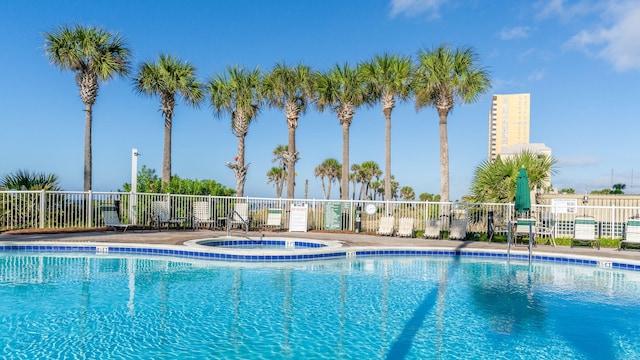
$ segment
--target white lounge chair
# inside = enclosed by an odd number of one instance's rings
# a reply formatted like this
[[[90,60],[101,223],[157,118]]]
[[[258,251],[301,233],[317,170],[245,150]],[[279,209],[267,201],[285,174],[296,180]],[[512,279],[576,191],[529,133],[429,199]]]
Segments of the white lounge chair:
[[[381,217],[379,223],[379,228],[377,232],[378,235],[382,235],[391,236],[394,234],[394,226],[395,220],[393,216],[384,216],[386,217]]]
[[[413,237],[413,233],[414,219],[412,218],[407,217],[403,217],[399,219],[399,224],[397,234],[397,236],[402,237]]]
[[[235,203],[234,208],[231,213],[228,217],[228,230],[233,227],[238,226],[245,226],[245,232],[248,231],[250,222],[249,211],[249,203]]]
[[[620,249],[625,249],[631,244],[636,246],[640,245],[640,219],[628,219],[626,225],[625,235],[625,239],[620,242]]]
[[[267,220],[265,224],[264,225],[265,228],[272,228],[280,230],[282,226],[281,221],[282,223],[282,209],[268,209],[267,212]]]
[[[574,221],[574,235],[571,241],[571,247],[573,247],[574,243],[581,244],[587,243],[589,245],[593,243],[598,250],[600,249],[600,245],[599,240],[595,236],[595,221],[593,217],[577,217]]]
[[[193,225],[195,229],[199,228],[203,225],[208,225],[209,230],[210,229],[216,226],[216,220],[211,216],[210,209],[208,201],[195,201],[193,207]]]
[[[162,225],[166,224],[168,230],[173,223],[176,227],[181,226],[184,228],[186,218],[175,218],[171,217],[168,203],[165,201],[154,201],[152,204],[152,217],[153,223],[157,225],[159,231]]]
[[[117,212],[114,207],[106,207],[108,208],[103,208],[101,212],[104,224],[108,228],[113,228],[114,231],[121,229],[125,232],[132,225],[126,224],[121,223]]]
[[[432,238],[439,239],[440,237],[441,226],[440,225],[440,221],[436,219],[430,219],[425,222],[427,223],[426,224],[424,234],[425,239],[426,238]]]
[[[517,238],[528,238],[530,235],[535,238],[531,240],[535,243],[535,239],[537,220],[533,218],[520,218],[516,220],[516,227],[514,233],[514,244],[517,244]]]
[[[466,239],[467,222],[466,219],[455,219],[451,220],[451,226],[450,230],[449,239],[457,239],[462,240]]]

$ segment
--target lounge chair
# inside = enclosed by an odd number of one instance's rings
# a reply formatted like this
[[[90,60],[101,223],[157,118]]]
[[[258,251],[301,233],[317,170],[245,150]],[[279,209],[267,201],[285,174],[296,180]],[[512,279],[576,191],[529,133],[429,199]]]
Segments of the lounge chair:
[[[620,243],[620,249],[625,249],[631,244],[636,246],[640,245],[640,219],[636,218],[634,219],[628,219],[626,224],[625,237]]]
[[[402,237],[413,237],[413,233],[414,219],[412,218],[407,217],[403,217],[399,219],[399,224],[397,234],[397,236]]]
[[[394,229],[395,218],[392,216],[384,216],[386,217],[381,217],[379,223],[379,228],[377,232],[378,235],[382,235],[391,236],[393,235],[395,230]]]
[[[264,225],[265,228],[271,228],[275,229],[280,230],[282,226],[281,221],[282,223],[282,209],[267,209],[267,220],[265,224]]]
[[[132,224],[125,224],[121,223],[116,210],[115,207],[106,207],[101,210],[104,225],[108,228],[113,228],[114,232],[115,230],[122,229],[124,233]]]
[[[185,227],[185,222],[186,218],[175,218],[171,217],[168,203],[165,201],[154,201],[152,204],[152,220],[155,225],[157,225],[159,231],[163,225],[167,225],[167,231],[173,223],[176,227],[180,226]]]
[[[425,239],[426,238],[432,238],[439,239],[440,237],[440,229],[441,231],[440,221],[436,219],[427,219],[424,234]]]
[[[600,247],[599,240],[595,236],[595,221],[593,217],[577,217],[574,221],[574,235],[571,241],[571,248],[576,244],[593,244],[599,251]]]
[[[249,229],[250,220],[249,213],[249,203],[235,203],[234,208],[231,213],[228,217],[228,230],[233,227],[238,226],[244,226],[246,233]]]
[[[514,233],[514,244],[517,244],[517,238],[528,238],[530,235],[535,238],[531,240],[535,243],[535,239],[537,220],[533,218],[520,218],[516,220],[516,227]]]
[[[542,220],[536,224],[535,232],[536,242],[539,243],[543,242],[547,242],[554,247],[556,247],[555,236],[556,235],[555,230],[556,223],[555,218],[552,214],[546,214],[542,213]]]
[[[464,219],[453,219],[452,221],[451,219],[451,224],[449,236],[449,239],[457,239],[462,240],[466,239],[467,221]]]
[[[194,229],[198,229],[203,225],[207,225],[209,229],[213,228],[216,224],[216,220],[211,216],[210,212],[209,201],[196,201],[193,205],[193,223]]]

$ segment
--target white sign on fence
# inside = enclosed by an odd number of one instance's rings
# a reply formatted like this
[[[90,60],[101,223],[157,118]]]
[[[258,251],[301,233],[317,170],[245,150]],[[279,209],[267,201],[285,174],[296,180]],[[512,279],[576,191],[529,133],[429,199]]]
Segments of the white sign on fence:
[[[577,199],[552,199],[552,213],[557,214],[572,214],[576,213],[577,209]]]
[[[299,232],[306,232],[308,228],[307,222],[308,214],[308,204],[291,204],[290,214],[289,231],[292,232],[296,231]]]

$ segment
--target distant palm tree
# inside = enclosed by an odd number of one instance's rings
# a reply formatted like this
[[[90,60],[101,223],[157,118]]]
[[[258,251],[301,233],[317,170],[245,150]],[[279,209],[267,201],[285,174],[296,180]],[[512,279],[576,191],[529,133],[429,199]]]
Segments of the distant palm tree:
[[[400,198],[401,196],[404,200],[411,201],[415,199],[415,193],[413,189],[409,186],[403,186],[400,190]]]
[[[367,197],[364,195],[369,195],[371,183],[375,177],[377,180],[382,174],[378,164],[373,161],[364,161],[360,166],[360,174],[362,185],[361,184],[360,200]],[[372,198],[376,194],[370,194]]]
[[[284,109],[288,127],[288,140],[287,151],[282,153],[283,158],[287,169],[287,199],[293,199],[295,195],[295,164],[299,158],[296,146],[296,131],[299,117],[306,112],[308,103],[312,100],[313,92],[313,79],[311,70],[308,66],[300,65],[294,67],[290,67],[283,63],[278,63],[271,72],[266,75],[263,84],[263,94],[271,106],[281,109]]]
[[[351,172],[349,176],[351,181],[353,182],[352,199],[355,199],[355,195],[358,182],[360,184],[362,180],[361,176],[360,165],[358,164],[352,164],[351,167]]]
[[[395,106],[396,98],[400,100],[407,100],[413,93],[411,58],[392,54],[385,54],[381,55],[377,55],[371,60],[362,65],[363,76],[370,90],[370,94],[376,99],[381,101],[382,105],[382,111],[386,119],[385,132],[385,201],[391,201],[391,113]]]
[[[332,109],[338,118],[343,130],[343,149],[341,177],[341,200],[348,200],[349,180],[349,129],[354,116],[356,108],[370,101],[369,95],[365,88],[361,71],[359,67],[354,68],[345,63],[343,66],[336,65],[324,74],[316,72],[315,79],[316,92],[315,99],[319,110],[323,111],[328,107]]]
[[[328,158],[322,163],[316,167],[314,172],[315,176],[320,178],[322,186],[323,194],[325,199],[329,199],[331,192],[331,184],[341,178],[341,166],[337,159],[332,158]],[[325,187],[324,179],[327,178],[328,186],[329,187]]]
[[[92,108],[98,95],[99,83],[107,81],[119,75],[124,77],[129,73],[131,53],[124,40],[120,35],[95,27],[86,27],[79,25],[72,26],[62,26],[54,31],[45,33],[45,52],[49,59],[50,63],[62,70],[70,70],[76,73],[75,77],[76,83],[80,89],[80,96],[85,106],[84,166],[84,191],[90,191],[92,186]]]
[[[238,153],[233,163],[227,161],[226,165],[233,170],[236,178],[236,193],[238,197],[243,197],[247,170],[250,164],[245,164],[245,140],[251,121],[258,115],[262,100],[260,93],[260,89],[262,78],[259,68],[249,71],[242,67],[233,66],[226,69],[226,75],[218,75],[209,79],[207,89],[210,96],[210,102],[215,116],[219,117],[225,114],[230,114],[232,119],[232,131],[238,141]]]
[[[450,202],[449,191],[449,159],[447,125],[447,118],[449,113],[453,108],[456,101],[463,103],[473,103],[484,93],[490,89],[491,83],[488,71],[478,65],[479,59],[473,49],[466,47],[453,50],[447,45],[441,45],[436,48],[420,51],[417,67],[415,71],[416,83],[416,110],[428,106],[436,107],[439,117],[440,150],[441,192],[441,201]]]
[[[268,180],[267,183],[274,183],[276,190],[276,197],[281,199],[284,185],[286,182],[287,171],[280,167],[273,167],[267,172],[267,176]]]
[[[8,174],[0,180],[0,189],[9,190],[38,190],[57,191],[61,190],[58,184],[58,176],[52,173],[50,174],[34,172],[31,172],[27,170],[17,170],[16,172]]]
[[[162,184],[169,184],[171,179],[172,129],[173,115],[176,102],[176,95],[180,95],[187,104],[196,107],[201,103],[204,98],[202,86],[196,75],[196,68],[187,62],[183,62],[170,55],[160,54],[156,62],[145,62],[140,65],[137,75],[134,79],[134,89],[137,93],[152,96],[156,95],[160,97],[160,109],[164,117],[164,144],[162,174]]]
[[[288,145],[278,145],[273,151],[274,158],[272,160],[273,163],[278,163],[278,168],[282,170],[279,172],[277,180],[280,183],[276,184],[280,187],[279,197],[280,199],[283,188],[284,190],[284,185],[287,181],[288,174],[287,173],[287,167],[285,163],[285,158],[288,153]]]

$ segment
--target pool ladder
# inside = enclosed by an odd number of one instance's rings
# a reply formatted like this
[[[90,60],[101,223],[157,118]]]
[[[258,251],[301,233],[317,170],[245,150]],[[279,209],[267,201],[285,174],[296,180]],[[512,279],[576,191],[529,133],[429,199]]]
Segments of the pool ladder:
[[[533,230],[532,225],[533,224],[529,223],[529,238],[528,251],[529,249],[528,255],[529,263],[533,262],[532,261],[533,236]],[[508,261],[510,259],[511,237],[511,223],[510,221],[508,222],[507,231],[508,244],[507,251],[507,257]]]

